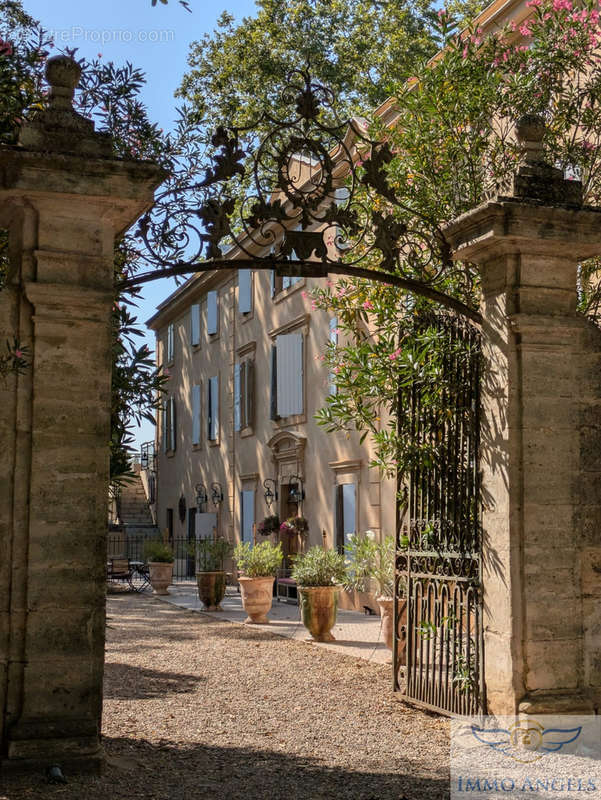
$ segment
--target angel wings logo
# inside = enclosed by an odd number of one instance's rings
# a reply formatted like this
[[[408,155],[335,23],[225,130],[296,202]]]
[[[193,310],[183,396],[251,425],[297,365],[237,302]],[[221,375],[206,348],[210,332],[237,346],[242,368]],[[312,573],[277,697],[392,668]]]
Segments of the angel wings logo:
[[[582,731],[582,726],[571,728],[546,727],[536,720],[518,720],[507,728],[483,728],[472,723],[471,730],[474,737],[480,742],[509,758],[520,763],[532,763],[540,760],[550,753],[559,753],[564,746],[577,740]]]

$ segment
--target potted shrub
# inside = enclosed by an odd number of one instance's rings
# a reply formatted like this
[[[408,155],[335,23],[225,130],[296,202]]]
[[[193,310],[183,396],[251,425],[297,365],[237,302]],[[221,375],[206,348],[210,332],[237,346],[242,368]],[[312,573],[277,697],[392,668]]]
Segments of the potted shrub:
[[[174,556],[172,548],[160,539],[150,539],[145,542],[143,552],[149,568],[149,579],[154,592],[159,595],[164,595],[168,594],[167,588],[172,581]]]
[[[306,553],[295,557],[292,575],[297,584],[302,621],[312,635],[314,641],[325,642],[335,640],[330,630],[335,626],[340,586],[346,579],[346,569],[344,556],[333,550],[325,550],[320,546],[311,547]]]
[[[199,598],[205,611],[222,611],[221,602],[225,594],[226,584],[226,577],[224,569],[224,560],[232,554],[232,545],[222,537],[216,538],[205,538],[197,539],[191,546],[191,550],[196,558],[196,575]]]
[[[280,528],[280,521],[278,515],[272,515],[264,518],[257,526],[257,532],[261,535],[268,536],[274,533],[277,533]]]
[[[243,607],[248,614],[247,623],[260,624],[268,623],[267,613],[271,607],[273,595],[273,585],[276,573],[282,562],[283,556],[281,544],[274,545],[270,542],[266,541],[252,547],[249,543],[239,543],[234,550],[233,558],[239,568],[244,574],[238,577],[240,587]]]
[[[395,541],[393,536],[386,536],[378,542],[373,531],[367,531],[364,536],[352,535],[346,548],[348,573],[350,577],[345,586],[354,588],[360,591],[367,591],[371,580],[375,582],[377,591],[376,598],[382,620],[382,631],[386,645],[391,651],[394,625],[394,581]],[[406,601],[402,601],[399,611],[401,616],[400,622],[406,624]],[[405,537],[401,537],[401,546],[406,546]]]

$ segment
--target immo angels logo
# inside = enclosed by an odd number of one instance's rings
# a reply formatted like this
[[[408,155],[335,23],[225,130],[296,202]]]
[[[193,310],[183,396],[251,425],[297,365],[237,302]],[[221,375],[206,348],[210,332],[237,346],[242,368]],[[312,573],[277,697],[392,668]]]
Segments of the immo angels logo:
[[[582,731],[582,726],[571,728],[547,728],[539,722],[533,719],[517,721],[508,728],[483,728],[477,725],[471,725],[471,732],[477,740],[507,757],[521,763],[532,763],[543,758],[548,754],[560,752],[565,745],[575,741],[580,735]]]

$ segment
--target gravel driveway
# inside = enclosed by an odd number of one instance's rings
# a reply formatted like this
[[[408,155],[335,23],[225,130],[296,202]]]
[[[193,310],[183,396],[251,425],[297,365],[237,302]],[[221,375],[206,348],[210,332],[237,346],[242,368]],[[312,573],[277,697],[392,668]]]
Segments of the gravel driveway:
[[[125,594],[109,597],[103,734],[109,765],[103,778],[70,778],[67,785],[48,786],[40,776],[0,781],[0,800],[58,797],[67,800],[103,800],[122,797],[167,800],[206,798],[296,800],[331,798],[354,800],[393,800],[448,797],[448,721],[407,707],[392,696],[390,667],[374,664],[206,615],[185,611],[149,597]]]

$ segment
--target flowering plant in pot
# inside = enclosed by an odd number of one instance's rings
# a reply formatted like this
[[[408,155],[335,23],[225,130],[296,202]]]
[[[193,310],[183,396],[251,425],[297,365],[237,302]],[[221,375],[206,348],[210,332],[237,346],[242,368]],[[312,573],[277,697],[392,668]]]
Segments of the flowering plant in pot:
[[[191,553],[196,559],[196,575],[199,598],[203,604],[203,610],[210,611],[218,611],[222,610],[220,603],[224,597],[226,584],[224,566],[225,559],[231,555],[233,549],[231,544],[222,537],[214,538],[200,538],[191,544]]]
[[[338,593],[347,576],[344,556],[336,551],[316,546],[295,557],[291,576],[297,583],[302,622],[312,635],[314,641],[325,642],[335,640],[330,630],[335,626],[338,603]]]
[[[234,550],[233,558],[242,574],[238,579],[240,586],[243,606],[248,614],[247,623],[262,624],[268,623],[267,613],[271,607],[273,594],[273,585],[276,573],[282,562],[283,556],[281,543],[275,545],[268,541],[253,546],[249,543],[239,543]]]
[[[264,518],[257,526],[257,531],[260,535],[267,536],[271,535],[273,533],[277,533],[280,528],[280,518],[276,515],[272,515]]]
[[[145,541],[143,550],[144,557],[148,564],[149,572],[149,579],[154,592],[160,595],[164,595],[168,594],[167,588],[172,580],[174,556],[172,548],[161,539],[155,538]]]
[[[308,531],[309,527],[306,518],[299,516],[292,516],[282,522],[279,528],[281,533],[287,533],[305,535]]]

